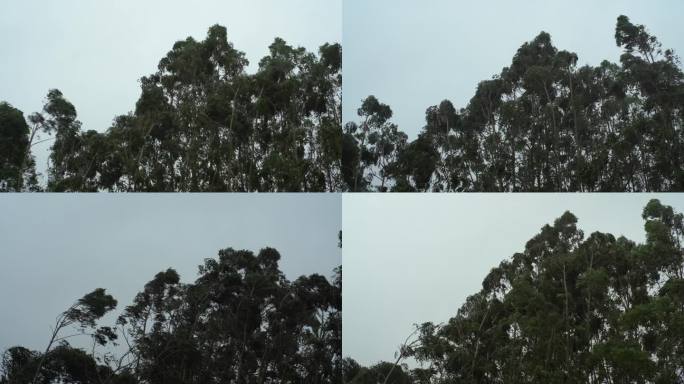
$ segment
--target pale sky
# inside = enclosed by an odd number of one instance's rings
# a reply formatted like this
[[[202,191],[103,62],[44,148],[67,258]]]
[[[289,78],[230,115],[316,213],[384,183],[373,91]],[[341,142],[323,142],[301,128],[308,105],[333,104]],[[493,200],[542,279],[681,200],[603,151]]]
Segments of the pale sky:
[[[684,2],[677,0],[644,1],[640,0],[565,1],[555,0],[481,0],[477,1],[453,0],[345,0],[343,12],[344,74],[343,99],[343,122],[357,121],[356,111],[365,97],[373,94],[382,102],[390,105],[394,113],[393,120],[412,140],[425,124],[425,110],[445,99],[451,100],[457,110],[466,106],[480,81],[489,79],[510,63],[518,48],[535,37],[543,30],[550,33],[556,48],[577,52],[580,64],[598,65],[604,58],[618,63],[621,51],[615,44],[614,33],[617,16],[626,14],[634,23],[643,24],[660,39],[664,48],[673,48],[680,55],[684,54],[684,28],[680,18],[684,11]]]
[[[644,242],[642,209],[651,198],[656,198],[680,212],[684,212],[684,194],[518,194],[343,194],[343,227],[344,239],[343,262],[343,355],[352,357],[366,366],[382,361],[393,361],[395,351],[413,330],[413,324],[426,322],[441,323],[454,316],[467,297],[481,289],[482,280],[491,269],[517,252],[523,251],[526,243],[547,223],[551,224],[568,209],[578,217],[578,226],[585,232],[585,238],[594,231],[607,232],[639,242]]]
[[[304,274],[318,273],[330,278],[334,269],[341,264],[341,251],[338,247],[338,232],[341,227],[341,196],[329,194],[2,194],[0,200],[0,352],[15,345],[42,350],[48,341],[50,329],[56,316],[85,294],[100,286],[120,301],[116,313],[132,303],[134,297],[155,274],[170,267],[176,269],[184,282],[193,282],[197,276],[197,267],[206,258],[216,258],[220,249],[229,248],[251,250],[256,253],[264,247],[273,247],[281,253],[280,267],[288,279],[293,280]],[[82,346],[88,339],[75,340],[75,345]],[[114,316],[108,316],[110,323],[101,325],[113,325]]]
[[[26,115],[40,110],[49,89],[58,87],[75,106],[84,129],[102,131],[109,128],[114,117],[133,110],[139,94],[139,79],[156,71],[158,63],[178,40],[191,36],[197,40],[203,40],[209,27],[217,23],[227,27],[228,37],[236,49],[245,53],[250,62],[249,72],[255,71],[261,58],[268,54],[268,47],[277,36],[291,44],[315,52],[324,42],[341,42],[342,0],[249,0],[205,0],[198,2],[183,0],[128,0],[106,1],[74,0],[0,0],[0,101],[7,101]],[[51,142],[34,146],[38,171],[45,171],[48,152]]]

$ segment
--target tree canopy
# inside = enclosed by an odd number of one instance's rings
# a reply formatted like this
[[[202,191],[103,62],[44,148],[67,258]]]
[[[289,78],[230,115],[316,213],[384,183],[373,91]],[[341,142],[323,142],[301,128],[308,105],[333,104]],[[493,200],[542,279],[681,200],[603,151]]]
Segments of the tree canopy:
[[[215,25],[210,28],[204,41],[197,41],[191,37],[177,42],[159,63],[157,71],[140,79],[141,93],[133,112],[115,117],[112,126],[105,130],[83,130],[77,118],[76,107],[57,89],[49,90],[42,112],[30,116],[33,130],[29,130],[21,112],[4,103],[0,107],[0,186],[5,190],[28,190],[21,172],[33,169],[29,152],[35,132],[42,131],[51,135],[54,140],[51,150],[46,189],[52,191],[335,191],[341,190],[341,47],[338,43],[321,45],[317,55],[276,38],[269,48],[269,54],[260,61],[256,73],[247,73],[248,60],[228,40],[226,27]]]
[[[38,188],[35,171],[34,160],[30,152],[32,133],[21,111],[17,109],[5,102],[0,102],[0,191],[36,190]]]
[[[358,110],[359,122],[345,123],[342,142],[342,172],[346,190],[355,191],[648,191],[684,191],[684,77],[679,59],[672,50],[662,48],[655,36],[650,35],[644,26],[633,24],[627,16],[619,16],[615,31],[615,43],[624,50],[619,64],[603,61],[597,66],[586,65],[578,67],[578,55],[553,47],[550,34],[543,32],[520,47],[509,65],[491,78],[481,82],[467,105],[458,111],[448,99],[426,109],[425,117],[426,124],[415,139],[411,140],[390,121],[393,110],[370,95]]]
[[[438,325],[428,323],[417,325],[417,342],[402,346],[402,353],[421,363],[421,368],[413,370],[397,367],[396,371],[412,383],[684,383],[684,216],[657,200],[651,200],[642,211],[646,241],[639,243],[607,233],[595,232],[587,237],[577,226],[577,218],[567,211],[551,225],[545,225],[538,234],[528,241],[523,250],[491,270],[482,282],[481,290],[471,295],[448,322]],[[368,371],[382,373],[385,363],[369,368],[360,367],[352,361],[346,361],[344,369],[348,382],[375,383],[383,381],[363,381]]]
[[[59,316],[50,341],[44,353],[18,346],[7,349],[0,362],[0,384],[37,383],[127,384],[220,383],[254,384],[275,383],[338,383],[341,379],[341,267],[337,268],[332,282],[318,274],[300,277],[293,281],[287,280],[279,268],[280,254],[273,248],[265,248],[256,253],[228,248],[218,251],[218,257],[205,260],[194,283],[182,283],[177,272],[171,269],[159,272],[135,297],[132,303],[123,309],[114,324],[99,327],[102,316],[116,308],[117,301],[100,288],[86,295]],[[70,345],[69,339],[75,336],[91,336],[94,346],[88,351]],[[77,332],[69,335],[64,331],[75,327]]]

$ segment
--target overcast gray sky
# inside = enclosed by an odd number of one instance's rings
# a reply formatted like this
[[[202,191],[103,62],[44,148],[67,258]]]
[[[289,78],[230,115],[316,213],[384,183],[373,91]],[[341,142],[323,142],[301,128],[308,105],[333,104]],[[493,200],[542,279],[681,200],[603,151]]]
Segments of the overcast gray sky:
[[[343,116],[345,122],[356,119],[356,111],[362,99],[372,94],[391,106],[394,113],[393,121],[413,139],[423,126],[425,109],[445,99],[451,100],[457,109],[464,107],[474,93],[478,82],[489,79],[510,63],[517,50],[524,42],[532,40],[542,30],[549,32],[557,48],[577,52],[580,65],[588,64],[597,65],[604,59],[619,63],[620,49],[615,45],[614,30],[617,17],[621,14],[629,16],[633,22],[644,25],[662,41],[664,47],[675,49],[678,54],[684,54],[684,29],[680,17],[684,12],[684,2],[677,0],[644,1],[640,0],[567,1],[553,0],[533,0],[519,1],[497,0],[464,1],[444,0],[345,0],[343,12],[344,76],[343,99]]]
[[[219,249],[227,248],[257,250],[268,246],[276,248],[281,254],[281,269],[291,281],[304,274],[318,273],[328,277],[333,276],[333,269],[341,264],[341,251],[337,247],[337,236],[341,226],[341,196],[329,194],[110,194],[43,194],[9,195],[0,195],[0,352],[14,344],[36,349],[44,348],[56,316],[84,294],[98,287],[106,288],[119,302],[119,309],[123,309],[156,273],[170,267],[175,268],[184,282],[193,282],[197,276],[197,267],[206,258],[216,257]]]
[[[6,101],[27,114],[40,110],[49,88],[59,88],[75,106],[84,129],[107,130],[114,117],[132,111],[139,94],[139,78],[154,72],[160,59],[170,50],[175,42],[191,36],[199,40],[204,38],[209,27],[217,23],[227,27],[229,39],[236,49],[243,51],[250,62],[250,73],[257,68],[259,60],[268,53],[268,47],[276,37],[281,37],[289,43],[315,52],[324,42],[341,42],[342,0],[249,0],[205,0],[198,2],[183,0],[129,0],[107,1],[73,0],[0,0],[0,44],[2,51],[0,62],[0,101]],[[39,171],[44,171],[50,142],[35,147]]]
[[[641,211],[650,198],[657,198],[680,212],[684,212],[684,194],[582,194],[347,194],[343,196],[343,227],[344,239],[343,262],[343,353],[366,365],[392,360],[398,347],[413,330],[412,324],[430,321],[440,324],[455,315],[467,296],[480,290],[483,279],[491,269],[517,252],[524,250],[525,243],[545,225],[569,210],[578,217],[578,226],[587,236],[594,231],[608,232],[640,242],[645,241]]]

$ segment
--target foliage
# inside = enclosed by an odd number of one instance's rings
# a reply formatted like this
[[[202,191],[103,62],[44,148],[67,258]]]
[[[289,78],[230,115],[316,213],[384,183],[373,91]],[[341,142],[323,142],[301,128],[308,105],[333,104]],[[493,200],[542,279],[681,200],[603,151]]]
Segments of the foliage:
[[[116,305],[116,301],[100,288],[86,295],[61,315],[66,327],[76,325],[81,329],[90,329],[94,344],[92,352],[73,347],[63,337],[55,336],[50,344],[59,340],[59,345],[40,354],[22,347],[14,347],[7,350],[0,365],[0,383],[203,383],[231,383],[246,384],[277,383],[338,383],[341,379],[341,267],[336,269],[332,283],[319,274],[300,277],[294,281],[288,281],[278,267],[280,255],[274,248],[264,248],[258,254],[229,248],[219,251],[217,259],[206,259],[199,269],[199,275],[195,283],[182,283],[177,272],[171,268],[158,273],[122,312],[113,327],[96,327],[96,321]],[[99,354],[94,346],[118,345],[124,346],[124,352],[115,356],[116,348]]]
[[[519,48],[511,63],[491,79],[480,82],[468,105],[459,111],[447,100],[426,109],[426,124],[416,139],[411,141],[390,121],[392,110],[372,96],[367,97],[358,112],[361,123],[347,123],[343,140],[342,169],[347,190],[354,191],[634,191],[684,191],[684,107],[684,79],[679,60],[671,50],[663,50],[657,39],[649,34],[644,26],[632,24],[626,16],[619,16],[614,40],[623,50],[619,65],[605,61],[595,67],[588,65],[577,67],[577,54],[555,48],[548,33],[543,32]]]
[[[684,246],[684,215],[652,199],[643,211],[646,242],[641,244],[606,233],[596,232],[585,238],[573,214],[566,212],[551,225],[547,225],[525,245],[525,249],[491,270],[482,283],[482,289],[470,296],[454,316],[446,324],[436,325],[427,322],[418,327],[420,343],[410,348],[410,355],[424,367],[408,372],[417,383],[684,383]]]
[[[4,102],[0,102],[0,191],[4,192],[11,191],[33,191],[38,189],[35,170],[35,162],[30,153],[31,142],[33,135],[21,111]]]
[[[253,75],[246,72],[248,61],[228,40],[226,28],[215,24],[202,42],[189,37],[176,43],[159,63],[157,72],[140,79],[141,93],[133,112],[115,117],[112,126],[104,132],[82,129],[75,108],[58,89],[50,90],[42,112],[31,115],[31,122],[54,138],[51,150],[47,190],[52,191],[333,191],[341,190],[341,45],[327,43],[321,46],[317,55],[289,45],[282,39],[276,38]],[[0,143],[13,150],[0,152],[11,159],[0,159],[0,181],[11,176],[7,188],[18,189],[17,172],[25,157],[27,129],[20,112],[3,103],[0,107]]]

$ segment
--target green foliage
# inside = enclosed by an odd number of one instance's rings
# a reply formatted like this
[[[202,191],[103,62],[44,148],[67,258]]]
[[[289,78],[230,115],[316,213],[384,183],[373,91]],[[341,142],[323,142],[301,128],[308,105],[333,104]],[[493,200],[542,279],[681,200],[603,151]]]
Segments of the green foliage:
[[[48,347],[43,354],[20,347],[7,349],[0,365],[0,383],[117,383],[124,384],[147,383],[225,383],[248,384],[279,383],[339,383],[342,373],[341,346],[341,267],[337,268],[332,283],[320,275],[301,276],[294,281],[287,280],[279,268],[280,254],[275,249],[265,248],[256,254],[250,251],[229,249],[220,250],[217,258],[206,259],[199,269],[199,275],[194,283],[182,283],[176,270],[168,269],[158,273],[120,314],[114,327],[97,326],[96,322],[116,306],[116,301],[102,289],[97,289],[83,297],[62,314],[50,344],[59,343],[55,348]],[[93,336],[94,345],[91,352],[72,347],[58,331],[69,326],[76,326],[80,334]],[[116,357],[112,351],[97,353],[95,346],[116,345],[116,341],[123,342],[127,350]]]
[[[554,47],[549,34],[544,32],[520,47],[509,65],[491,79],[480,82],[475,93],[465,108],[458,111],[446,100],[426,110],[426,124],[416,139],[407,143],[406,135],[390,122],[391,109],[372,96],[363,101],[359,112],[361,132],[345,136],[342,168],[347,189],[354,191],[575,191],[684,191],[684,132],[681,128],[684,117],[684,79],[679,60],[672,50],[663,50],[657,39],[649,34],[644,26],[632,24],[625,15],[617,19],[615,41],[624,51],[619,65],[604,61],[598,66],[577,66],[578,55]],[[375,131],[389,143],[390,155],[380,160],[377,149],[370,147],[368,138]]]
[[[37,190],[34,160],[30,153],[31,137],[31,132],[22,112],[5,102],[0,102],[0,191],[27,191]]]
[[[346,125],[343,140],[343,144],[346,151],[342,153],[343,171],[344,179],[347,183],[348,188],[352,191],[363,191],[375,182],[379,182],[377,189],[385,192],[388,188],[387,183],[392,176],[394,164],[398,161],[400,150],[406,144],[407,136],[394,124],[388,123],[392,115],[392,110],[388,105],[380,103],[374,96],[369,96],[363,102],[357,112],[362,121],[360,125],[352,123]]]
[[[350,384],[376,384],[380,383],[403,384],[408,384],[412,383],[410,376],[406,372],[404,367],[394,367],[393,363],[383,362],[379,363],[369,368],[363,367],[359,367],[357,363],[351,359],[348,359],[347,362],[350,366],[347,378],[344,382]]]
[[[72,306],[66,313],[66,318],[70,321],[78,322],[88,325],[94,325],[95,321],[100,318],[106,313],[114,309],[118,302],[110,295],[106,294],[104,289],[98,288],[79,299],[76,305]]]
[[[323,44],[317,55],[289,45],[277,37],[254,74],[245,72],[249,61],[229,42],[226,27],[213,25],[202,42],[189,38],[177,42],[159,63],[157,72],[140,79],[141,93],[133,112],[115,117],[112,126],[104,132],[82,130],[75,108],[58,89],[49,90],[43,111],[32,120],[37,127],[53,136],[47,190],[54,191],[341,191],[342,178],[340,165],[343,149],[341,137],[341,45]],[[10,107],[3,104],[0,111],[0,134],[9,136],[1,141],[16,153],[1,151],[12,157],[11,164],[0,163],[0,181],[9,176],[8,188],[17,189],[17,171],[26,150],[26,127],[20,112],[6,112]]]
[[[481,290],[470,296],[454,316],[447,323],[439,325],[429,323],[418,326],[419,344],[409,349],[410,355],[425,367],[410,372],[414,383],[684,383],[684,251],[681,213],[652,199],[644,209],[646,243],[637,244],[623,237],[597,232],[586,238],[577,227],[577,218],[568,211],[551,225],[547,225],[525,245],[524,251],[503,262],[484,278]],[[356,366],[349,370],[356,375],[367,374],[368,369]]]

